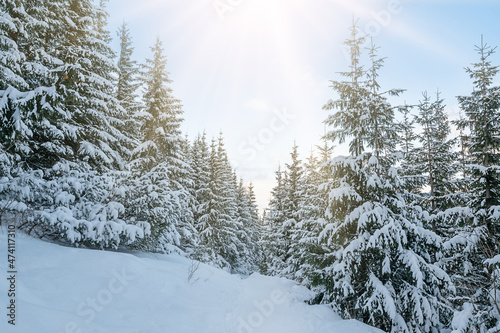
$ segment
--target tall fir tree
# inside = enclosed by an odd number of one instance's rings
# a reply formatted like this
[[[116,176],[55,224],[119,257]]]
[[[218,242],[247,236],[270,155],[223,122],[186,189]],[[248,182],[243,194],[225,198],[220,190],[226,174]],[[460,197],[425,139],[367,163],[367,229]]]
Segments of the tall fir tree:
[[[133,171],[131,179],[133,189],[129,203],[134,215],[141,221],[151,224],[151,236],[138,245],[144,248],[166,252],[177,251],[184,251],[182,236],[191,234],[194,230],[189,216],[191,213],[188,206],[190,194],[183,184],[183,180],[189,174],[188,167],[182,155],[183,139],[180,130],[182,108],[179,100],[174,97],[170,86],[171,81],[166,70],[166,59],[161,41],[158,37],[155,44],[151,49],[153,54],[151,59],[147,59],[142,79],[145,87],[144,98],[143,120],[141,130],[141,142],[132,152],[133,159],[130,166]]]
[[[500,330],[500,303],[498,295],[500,295],[500,260],[498,254],[500,250],[500,141],[500,88],[493,85],[494,79],[500,69],[491,63],[490,57],[496,51],[481,40],[481,45],[475,48],[479,55],[479,61],[466,70],[473,82],[474,88],[470,95],[457,97],[461,108],[466,117],[456,122],[460,130],[468,129],[469,133],[463,137],[469,157],[466,167],[469,175],[464,196],[465,205],[444,211],[443,215],[459,227],[455,236],[448,244],[452,254],[452,271],[460,291],[457,304],[461,311],[456,314],[453,324],[454,332],[490,332]]]
[[[331,173],[328,169],[327,163],[331,157],[332,148],[328,144],[325,139],[324,145],[317,147],[320,153],[318,158],[311,149],[311,153],[304,166],[304,181],[303,200],[300,208],[298,212],[299,222],[293,233],[293,253],[295,257],[295,262],[294,278],[309,286],[313,283],[316,274],[315,269],[319,261],[325,260],[324,255],[326,251],[323,246],[319,241],[319,235],[327,223],[328,218],[326,215],[328,200],[328,189],[331,185],[331,181],[330,177]]]
[[[271,193],[271,197],[268,208],[263,218],[263,226],[262,247],[264,250],[264,256],[261,268],[262,273],[270,275],[278,275],[282,273],[285,268],[285,262],[287,254],[285,250],[286,246],[286,240],[283,231],[286,218],[285,212],[286,190],[286,182],[285,173],[279,167],[275,174],[276,184]]]
[[[425,91],[422,99],[418,105],[419,112],[415,119],[417,124],[422,127],[422,132],[417,136],[422,146],[414,150],[415,158],[413,161],[414,169],[421,176],[422,182],[418,190],[423,192],[423,187],[428,187],[430,192],[424,193],[420,203],[428,212],[432,214],[429,227],[443,236],[446,234],[448,227],[440,224],[438,213],[456,204],[458,199],[458,183],[455,178],[457,167],[457,155],[455,151],[456,139],[448,139],[451,130],[449,125],[448,118],[444,110],[444,104],[438,91],[434,103]]]
[[[255,192],[253,183],[250,183],[247,190],[248,209],[250,214],[249,227],[251,228],[250,235],[251,245],[250,247],[254,258],[253,263],[254,264],[252,268],[254,272],[259,270],[259,268],[262,262],[263,254],[263,250],[260,243],[261,238],[262,234],[262,223],[261,219],[259,215]]]
[[[299,269],[300,265],[300,260],[298,256],[298,251],[302,226],[300,212],[303,207],[305,192],[304,173],[303,166],[298,153],[298,146],[294,143],[291,154],[291,163],[286,165],[286,171],[284,210],[285,219],[282,231],[285,241],[283,250],[285,254],[284,261],[287,268],[280,274],[292,278]]]
[[[236,191],[236,196],[237,218],[235,222],[237,236],[239,241],[237,245],[238,247],[238,260],[237,271],[248,274],[257,271],[260,258],[260,251],[258,241],[259,231],[260,233],[259,223],[258,219],[255,219],[250,194],[244,184],[242,179],[240,179]]]
[[[118,37],[120,41],[120,51],[117,65],[118,71],[118,76],[116,86],[116,97],[119,102],[125,111],[125,115],[124,124],[131,137],[136,139],[139,138],[139,123],[138,118],[141,105],[138,99],[138,91],[140,84],[138,79],[139,71],[139,67],[136,61],[132,59],[134,49],[132,42],[131,35],[126,22],[123,22],[117,32]]]
[[[363,140],[365,133],[362,124],[366,110],[366,105],[363,103],[366,98],[366,89],[362,89],[364,69],[360,62],[361,48],[367,38],[360,35],[359,27],[355,24],[358,22],[353,21],[353,25],[350,29],[351,36],[343,44],[349,49],[350,59],[350,71],[339,73],[351,81],[340,82],[336,81],[331,81],[333,90],[340,92],[338,101],[329,100],[323,108],[325,110],[337,110],[337,112],[330,114],[324,122],[328,126],[333,126],[334,130],[330,131],[325,135],[328,139],[337,140],[342,144],[350,137],[354,138],[349,142],[349,151],[355,156],[359,155],[364,151]]]
[[[191,146],[190,156],[190,160],[192,171],[192,182],[190,188],[191,195],[193,199],[192,206],[191,208],[196,230],[201,231],[203,230],[200,219],[207,214],[210,206],[210,190],[209,186],[211,173],[209,161],[210,151],[206,139],[205,133],[198,135]],[[198,250],[198,255],[201,256],[208,251],[200,248]]]
[[[407,201],[419,204],[421,201],[420,190],[425,182],[425,178],[416,167],[418,161],[417,153],[415,145],[417,141],[418,137],[415,131],[415,116],[411,113],[415,106],[406,104],[406,103],[398,108],[402,116],[401,120],[397,122],[398,142],[399,149],[402,155],[400,161],[400,166],[398,172],[402,181],[402,184],[407,195]]]
[[[441,244],[440,236],[424,228],[421,221],[427,217],[421,208],[408,205],[401,191],[401,183],[397,173],[395,156],[396,137],[393,109],[380,89],[377,79],[383,61],[376,56],[376,48],[372,45],[369,49],[370,66],[367,71],[359,69],[359,47],[351,49],[352,63],[350,72],[342,74],[351,80],[334,82],[333,87],[340,99],[329,103],[324,107],[335,112],[327,118],[326,124],[335,126],[329,137],[341,143],[351,135],[350,149],[352,156],[332,159],[331,166],[337,187],[330,191],[328,211],[332,221],[321,231],[320,237],[325,243],[333,248],[332,261],[322,268],[322,283],[325,289],[323,301],[331,304],[345,317],[358,319],[391,332],[437,332],[445,325],[447,308],[443,305],[446,290],[450,285],[450,278],[435,263]],[[351,29],[353,34],[346,44],[360,46],[363,39],[358,37],[358,29],[355,25]],[[389,90],[389,95],[398,95],[402,90]]]
[[[133,239],[144,234],[144,228],[133,226],[124,216],[123,206],[113,198],[116,188],[109,172],[124,165],[123,157],[127,155],[127,149],[124,143],[129,140],[119,129],[122,110],[112,95],[113,86],[112,75],[114,68],[111,49],[95,29],[101,13],[90,1],[22,1],[2,2],[6,10],[11,10],[16,26],[11,26],[11,41],[15,41],[16,47],[9,51],[20,52],[15,57],[23,66],[10,68],[20,71],[25,80],[25,85],[7,83],[1,94],[2,131],[0,141],[15,160],[15,164],[11,170],[22,170],[16,175],[8,175],[12,187],[25,186],[23,200],[28,219],[24,222],[31,231],[60,238],[65,238],[76,244],[82,243],[103,246],[117,246],[123,238]]]
[[[220,267],[224,268],[230,271],[239,272],[244,265],[241,261],[241,255],[239,251],[245,248],[239,233],[243,229],[242,220],[238,218],[238,208],[237,204],[238,198],[238,183],[228,159],[221,133],[218,140],[213,139],[210,148],[210,154],[208,159],[209,171],[209,179],[207,189],[202,191],[203,199],[201,214],[197,221],[198,230],[200,237],[200,243],[208,252],[205,256],[204,260],[209,261]]]

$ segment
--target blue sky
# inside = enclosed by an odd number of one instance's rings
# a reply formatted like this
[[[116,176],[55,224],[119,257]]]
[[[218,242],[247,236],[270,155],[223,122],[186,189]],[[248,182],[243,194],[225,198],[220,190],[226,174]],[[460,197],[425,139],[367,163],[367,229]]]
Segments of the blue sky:
[[[417,103],[423,90],[441,91],[451,117],[456,117],[458,108],[455,96],[470,93],[472,86],[464,68],[478,59],[473,46],[479,44],[482,33],[486,42],[493,46],[500,45],[500,5],[499,1],[423,0],[211,0],[109,0],[109,29],[114,33],[123,20],[128,22],[134,42],[136,60],[141,61],[150,55],[150,48],[158,34],[163,39],[175,95],[183,101],[185,115],[184,130],[191,138],[204,130],[209,137],[224,133],[228,153],[239,174],[248,182],[254,182],[261,209],[267,204],[278,164],[288,163],[290,150],[295,139],[304,159],[318,142],[325,129],[322,122],[328,114],[321,107],[334,96],[328,81],[339,79],[337,72],[347,70],[348,63],[341,43],[348,35],[353,16],[358,17],[360,28],[374,37],[374,42],[380,47],[380,56],[387,57],[380,79],[382,89],[400,88],[408,90],[393,103]],[[346,154],[346,148],[341,146],[335,149],[335,154]],[[493,56],[493,62],[500,65],[500,53]]]

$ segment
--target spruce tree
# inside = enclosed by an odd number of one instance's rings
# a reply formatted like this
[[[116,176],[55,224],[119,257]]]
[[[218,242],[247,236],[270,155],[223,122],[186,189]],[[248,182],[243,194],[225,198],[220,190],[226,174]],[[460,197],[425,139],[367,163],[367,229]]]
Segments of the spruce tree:
[[[128,141],[119,129],[121,125],[124,111],[114,96],[112,75],[115,71],[113,52],[103,39],[102,32],[96,30],[97,22],[102,19],[102,10],[93,5],[91,1],[67,1],[59,0],[51,3],[49,7],[54,18],[54,37],[60,39],[55,47],[57,58],[63,62],[53,70],[57,78],[55,86],[62,109],[68,118],[64,129],[73,149],[73,155],[67,157],[73,161],[79,160],[87,161],[91,167],[100,170],[124,166],[123,156],[129,155],[123,141]],[[64,18],[57,22],[58,17]]]
[[[125,127],[128,128],[129,135],[134,138],[139,138],[139,130],[138,125],[140,122],[136,120],[137,113],[140,109],[140,104],[138,101],[138,96],[137,91],[139,87],[139,83],[138,79],[139,69],[137,62],[132,59],[134,49],[132,45],[132,41],[129,29],[127,23],[123,22],[117,32],[118,37],[120,41],[120,50],[117,67],[118,69],[118,75],[116,87],[116,98],[125,111],[126,118],[124,121]]]
[[[155,43],[151,50],[153,54],[151,59],[147,59],[143,71],[141,79],[144,86],[143,103],[144,104],[142,113],[144,117],[140,131],[142,135],[142,143],[133,150],[134,166],[150,169],[167,159],[171,169],[183,163],[178,158],[183,139],[180,130],[182,110],[182,106],[179,100],[174,97],[169,74],[166,69],[166,59],[161,41],[158,36]]]
[[[217,182],[221,207],[221,213],[218,217],[218,223],[220,227],[219,233],[221,244],[219,253],[230,265],[233,272],[243,265],[240,261],[241,257],[238,249],[244,248],[242,241],[238,236],[238,231],[244,227],[238,219],[237,192],[238,182],[230,164],[221,132],[217,141],[217,150],[216,165],[218,172]]]
[[[283,226],[282,232],[285,242],[283,250],[286,267],[282,274],[288,277],[292,278],[299,269],[300,263],[298,256],[298,250],[302,226],[300,212],[303,206],[305,192],[304,173],[302,162],[299,157],[298,151],[298,147],[295,143],[292,148],[291,157],[291,163],[286,165],[286,171],[284,205],[284,213],[285,219]]]
[[[463,194],[466,204],[444,212],[444,217],[454,222],[458,229],[455,237],[451,239],[448,245],[453,256],[451,270],[459,288],[458,306],[461,311],[457,313],[453,325],[456,332],[473,332],[494,331],[500,329],[500,304],[498,296],[500,292],[499,264],[498,255],[500,251],[500,176],[499,172],[500,158],[500,88],[493,85],[494,79],[500,69],[491,63],[490,57],[496,50],[481,41],[481,45],[475,48],[481,59],[466,70],[473,82],[474,88],[470,95],[457,97],[465,118],[456,122],[460,130],[470,131],[464,137],[464,144],[469,155],[467,165],[468,181]]]
[[[284,172],[279,167],[275,174],[276,184],[271,193],[271,197],[268,208],[263,219],[263,228],[262,247],[264,251],[264,255],[263,262],[261,266],[261,273],[269,275],[278,275],[282,273],[285,267],[285,261],[288,253],[285,250],[287,240],[285,238],[283,231],[286,218],[285,212],[286,188]]]
[[[363,142],[363,138],[365,135],[364,127],[362,124],[366,110],[366,106],[363,102],[366,97],[366,89],[361,88],[363,76],[365,72],[360,63],[361,48],[367,37],[360,36],[359,28],[353,20],[353,24],[350,30],[351,36],[343,43],[350,50],[350,71],[339,73],[351,81],[347,82],[331,81],[333,89],[339,92],[339,99],[336,101],[331,100],[322,108],[325,110],[336,110],[338,111],[328,116],[324,123],[328,126],[333,126],[334,130],[327,133],[326,137],[332,140],[336,139],[340,143],[344,143],[348,137],[352,137],[349,146],[349,151],[355,156],[360,155],[364,149]]]
[[[411,113],[414,107],[413,105],[409,105],[405,104],[398,107],[398,111],[402,114],[402,119],[397,123],[398,141],[398,145],[402,155],[400,161],[400,166],[398,171],[407,196],[407,201],[419,204],[421,201],[420,190],[425,182],[425,178],[416,167],[419,162],[415,145],[417,141],[418,137],[415,131],[415,116]]]
[[[206,139],[205,133],[198,135],[191,146],[190,156],[190,162],[192,170],[192,182],[190,188],[191,197],[193,198],[192,206],[191,208],[195,226],[198,231],[202,230],[200,223],[200,218],[208,213],[210,202],[209,195],[210,197],[210,190],[209,186],[210,180],[210,171],[209,157],[210,151]],[[199,255],[201,256],[206,250],[199,249]]]
[[[201,244],[207,252],[203,260],[214,264],[227,270],[239,272],[244,265],[241,261],[241,256],[239,251],[245,248],[239,233],[243,229],[242,220],[238,218],[237,193],[238,188],[237,180],[227,157],[227,153],[225,149],[223,139],[221,134],[217,140],[213,139],[210,148],[210,153],[208,159],[209,172],[208,176],[208,186],[200,194],[202,197],[200,209],[199,213],[200,215],[196,222]]]
[[[0,3],[0,11],[2,18],[0,25],[0,89],[5,90],[10,86],[19,89],[27,88],[27,84],[22,75],[22,64],[25,60],[25,56],[18,44],[20,38],[26,35],[26,26],[30,18],[26,16],[25,10],[20,1],[12,0],[5,0]]]
[[[401,190],[401,183],[395,166],[397,154],[395,154],[396,140],[394,117],[394,109],[380,90],[377,79],[383,61],[376,56],[376,49],[373,45],[369,48],[370,66],[367,71],[359,69],[359,48],[351,48],[352,63],[350,72],[342,74],[351,80],[334,82],[333,87],[340,97],[337,101],[328,103],[325,108],[335,112],[327,118],[326,124],[335,126],[329,137],[341,143],[351,135],[350,149],[352,156],[334,158],[331,165],[336,186],[330,193],[327,213],[332,219],[321,232],[321,239],[333,249],[333,260],[322,268],[322,283],[325,289],[323,301],[331,304],[342,316],[357,319],[391,332],[438,332],[446,321],[446,308],[443,303],[450,281],[446,273],[434,263],[441,246],[441,238],[423,226],[427,213],[419,207],[408,205]],[[360,45],[363,38],[357,38],[358,27],[352,26],[353,35],[348,41],[348,45]],[[389,95],[398,95],[402,90],[389,90]]]
[[[237,219],[235,225],[237,228],[236,232],[239,241],[238,244],[238,266],[237,271],[248,274],[249,273],[257,271],[257,266],[260,259],[260,250],[258,244],[258,239],[260,230],[258,218],[255,219],[255,213],[252,200],[251,200],[249,192],[245,186],[242,179],[240,179],[236,192]]]
[[[24,197],[10,200],[21,199],[27,213],[24,226],[29,231],[54,238],[65,238],[76,244],[85,244],[101,246],[116,246],[125,238],[131,240],[144,235],[144,230],[125,218],[123,207],[114,196],[118,189],[110,172],[124,165],[123,157],[127,155],[127,148],[122,144],[129,139],[119,130],[121,109],[112,95],[113,85],[111,74],[114,69],[111,49],[95,29],[100,13],[90,1],[58,1],[23,1],[1,2],[6,10],[12,10],[15,26],[11,26],[11,40],[17,44],[11,51],[20,52],[15,56],[23,65],[11,67],[23,75],[25,84],[21,85],[10,81],[1,94],[4,102],[0,107],[3,121],[0,141],[15,162],[11,169],[18,173],[7,175],[13,185],[24,188]],[[14,195],[15,191],[8,191],[7,196]]]
[[[420,203],[428,212],[432,214],[429,227],[445,237],[448,227],[440,223],[439,213],[456,204],[457,200],[456,196],[458,192],[458,184],[455,178],[457,167],[457,155],[454,151],[456,143],[454,139],[449,140],[450,128],[447,116],[444,111],[444,105],[439,93],[436,93],[436,98],[433,103],[425,91],[422,99],[418,105],[419,112],[415,119],[417,124],[422,127],[422,133],[417,136],[422,146],[414,150],[415,158],[413,162],[413,167],[416,172],[421,175],[422,182],[418,188],[419,192],[425,187],[429,187],[429,192],[424,194],[421,198]]]
[[[131,181],[133,190],[129,202],[130,208],[138,220],[148,222],[151,226],[151,236],[139,245],[149,250],[154,250],[166,252],[177,251],[184,251],[182,236],[192,233],[192,225],[188,222],[190,213],[188,205],[190,195],[183,183],[189,172],[182,156],[183,139],[179,128],[182,120],[180,116],[182,112],[180,101],[175,98],[172,93],[171,84],[166,67],[166,59],[163,53],[162,43],[158,37],[155,44],[151,49],[153,54],[152,59],[148,59],[145,68],[142,79],[145,87],[144,98],[143,120],[141,128],[141,142],[133,151],[133,159],[130,166],[133,171]]]
[[[248,202],[247,206],[250,214],[249,226],[251,230],[250,232],[251,250],[254,258],[253,263],[253,271],[258,271],[260,265],[262,261],[263,251],[260,243],[262,232],[262,223],[259,214],[257,206],[255,192],[253,183],[250,183],[247,190],[247,198]]]
[[[320,261],[324,260],[323,256],[325,252],[322,245],[319,241],[319,234],[324,227],[328,219],[326,214],[328,199],[328,190],[331,172],[328,169],[327,163],[331,157],[331,149],[325,139],[324,145],[319,147],[320,154],[318,158],[311,149],[311,153],[304,166],[304,181],[303,200],[300,208],[298,212],[299,222],[292,235],[293,243],[293,252],[296,262],[296,268],[294,274],[294,278],[309,286],[315,278],[316,273],[314,268]]]
[[[54,92],[52,88],[54,78],[51,72],[56,64],[61,62],[56,57],[50,43],[46,44],[46,36],[49,32],[47,3],[33,1],[5,1],[1,3],[3,16],[3,21],[0,25],[0,32],[5,36],[1,39],[4,46],[0,48],[1,56],[2,87],[0,93],[2,97],[0,106],[1,124],[0,136],[6,150],[18,160],[22,160],[23,169],[36,169],[52,165],[58,159],[58,155],[71,150],[63,140],[60,123],[64,118],[52,106],[54,100],[50,97]]]

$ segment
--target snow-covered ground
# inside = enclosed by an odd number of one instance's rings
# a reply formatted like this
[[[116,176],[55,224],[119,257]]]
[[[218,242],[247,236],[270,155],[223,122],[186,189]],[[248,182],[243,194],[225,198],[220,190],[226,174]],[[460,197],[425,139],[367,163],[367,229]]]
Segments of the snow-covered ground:
[[[7,238],[5,229],[0,229],[0,270],[2,274],[0,281],[0,332],[45,333],[85,333],[89,332],[146,333],[152,332],[165,333],[258,333],[263,332],[282,333],[327,333],[357,333],[382,332],[354,320],[348,321],[341,319],[326,306],[310,306],[302,302],[311,296],[308,290],[289,280],[255,274],[245,278],[202,264],[198,266],[188,259],[174,255],[132,254],[68,248],[29,238],[18,233],[16,240],[17,288],[16,309],[16,326],[9,325],[7,313],[9,282],[7,278]]]

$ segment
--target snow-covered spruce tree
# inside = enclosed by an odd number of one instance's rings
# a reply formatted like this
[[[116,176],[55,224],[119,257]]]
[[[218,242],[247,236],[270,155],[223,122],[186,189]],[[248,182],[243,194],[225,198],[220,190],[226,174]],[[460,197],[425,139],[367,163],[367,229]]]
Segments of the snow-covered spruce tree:
[[[200,218],[208,213],[210,202],[209,197],[211,192],[209,187],[210,179],[210,167],[209,160],[210,152],[205,133],[198,135],[190,146],[189,155],[189,162],[191,170],[191,182],[188,188],[191,197],[190,208],[194,227],[197,233],[202,230],[202,226],[200,224]],[[208,245],[200,241],[191,257],[203,261],[208,262],[211,251],[207,246]]]
[[[237,191],[237,182],[227,157],[223,140],[221,135],[216,142],[213,138],[210,148],[210,154],[208,159],[209,169],[209,180],[207,188],[203,193],[202,214],[196,222],[197,227],[200,237],[200,243],[208,252],[205,256],[205,261],[209,261],[218,266],[233,271],[239,271],[242,266],[238,249],[245,248],[238,236],[238,230],[241,230],[242,226],[238,225]]]
[[[474,88],[470,95],[458,97],[461,110],[465,113],[465,118],[456,122],[459,128],[463,130],[468,129],[469,133],[465,137],[464,143],[469,154],[467,166],[468,181],[464,195],[466,206],[452,208],[444,212],[443,217],[452,220],[458,228],[456,235],[447,244],[453,257],[451,271],[458,287],[459,293],[457,302],[460,311],[456,313],[453,322],[454,332],[492,332],[500,330],[500,279],[499,275],[500,227],[500,88],[493,86],[493,81],[499,70],[498,66],[491,65],[490,57],[495,51],[481,41],[481,45],[476,49],[481,59],[466,71],[473,80]]]
[[[242,179],[240,179],[236,192],[237,219],[235,225],[237,228],[236,232],[239,240],[238,257],[238,271],[247,274],[258,270],[258,264],[260,260],[260,250],[258,242],[260,233],[259,220],[255,218],[254,203],[250,198],[250,194],[246,187],[245,187]]]
[[[193,257],[198,250],[199,246],[199,237],[195,227],[194,213],[192,207],[194,206],[195,200],[191,190],[194,183],[194,172],[192,167],[191,152],[191,144],[187,135],[186,135],[181,143],[181,147],[179,155],[179,159],[184,162],[182,166],[182,172],[176,178],[179,187],[184,189],[187,193],[182,204],[185,210],[184,214],[182,214],[180,223],[182,227],[181,229],[181,242],[180,246],[188,257]]]
[[[417,170],[415,166],[417,162],[417,156],[415,144],[417,141],[417,135],[415,131],[415,118],[411,113],[414,107],[415,106],[405,104],[398,107],[398,111],[401,113],[402,117],[401,121],[397,121],[397,130],[399,138],[398,143],[399,149],[402,153],[402,157],[399,161],[400,166],[398,170],[404,189],[407,193],[407,200],[410,202],[421,203],[420,189],[422,188],[426,178]]]
[[[100,11],[89,1],[60,1],[23,1],[17,4],[16,11],[22,11],[30,17],[32,22],[26,23],[22,34],[17,35],[17,45],[25,59],[22,69],[27,85],[22,93],[12,97],[11,103],[16,107],[16,131],[22,121],[31,131],[27,133],[20,133],[16,141],[24,149],[18,149],[21,156],[33,168],[52,166],[59,160],[83,161],[100,170],[123,165],[122,158],[123,148],[121,144],[122,134],[116,129],[117,121],[116,116],[122,112],[112,95],[113,85],[110,74],[114,71],[113,59],[109,57],[113,52],[95,29]]]
[[[166,59],[163,53],[162,43],[158,37],[155,44],[151,49],[153,54],[151,59],[147,60],[142,78],[145,87],[144,96],[144,107],[142,111],[141,142],[133,151],[133,159],[130,165],[132,172],[128,204],[132,214],[140,221],[148,222],[151,226],[151,236],[137,244],[142,248],[152,251],[170,252],[182,250],[182,235],[190,235],[193,231],[193,226],[186,222],[190,213],[187,205],[189,193],[181,181],[188,175],[187,166],[182,156],[183,139],[180,131],[181,117],[182,111],[180,101],[173,96],[170,81],[166,67]]]
[[[4,1],[0,4],[2,13],[2,20],[0,24],[1,43],[0,47],[1,57],[1,69],[2,75],[0,95],[1,99],[0,105],[1,123],[0,135],[6,151],[14,155],[18,161],[22,159],[27,168],[36,168],[40,165],[44,165],[49,160],[49,164],[53,162],[57,156],[58,149],[64,150],[64,145],[60,140],[53,127],[54,122],[62,118],[54,113],[47,110],[51,105],[46,105],[47,90],[43,87],[51,83],[49,72],[57,60],[44,50],[51,47],[44,44],[45,36],[48,30],[47,24],[44,20],[47,14],[45,4],[34,1]],[[36,161],[37,165],[29,165]],[[52,156],[47,156],[50,150]]]
[[[16,157],[12,170],[22,170],[22,173],[7,175],[10,183],[5,192],[7,200],[22,201],[26,214],[21,224],[32,231],[59,238],[67,239],[76,244],[88,244],[102,246],[115,246],[124,238],[134,239],[138,236],[144,236],[142,228],[131,225],[123,217],[123,207],[112,198],[117,189],[114,181],[104,173],[123,165],[122,157],[126,154],[126,148],[122,144],[127,138],[117,129],[118,119],[121,110],[112,95],[113,86],[110,75],[114,67],[108,55],[112,53],[95,29],[98,16],[96,7],[89,1],[61,1],[16,1],[13,10],[29,21],[18,20],[14,30],[17,49],[22,55],[23,62],[20,69],[25,79],[26,86],[8,86],[1,92],[2,98],[1,107],[3,125],[2,144]],[[17,192],[11,187],[22,188],[23,198],[15,197]]]
[[[122,143],[127,140],[119,129],[124,111],[114,96],[113,75],[116,70],[114,59],[110,57],[114,54],[102,36],[102,32],[96,30],[99,20],[102,20],[102,8],[98,8],[89,1],[58,0],[50,3],[49,8],[53,16],[52,28],[55,32],[54,37],[57,41],[55,47],[57,58],[63,62],[53,70],[57,78],[55,85],[62,108],[70,116],[66,131],[71,131],[68,136],[75,141],[70,143],[74,151],[74,156],[70,160],[76,159],[85,161],[97,171],[124,166],[124,162],[121,157],[128,155],[127,147]]]
[[[0,2],[0,81],[0,89],[5,90],[10,86],[19,89],[27,88],[27,84],[23,78],[21,70],[22,64],[25,60],[25,56],[18,46],[18,41],[26,35],[26,31],[25,27],[31,19],[27,14],[24,7],[19,0],[5,0]]]
[[[431,103],[431,99],[425,91],[422,98],[417,107],[419,112],[415,119],[417,124],[422,127],[422,131],[418,136],[421,146],[414,151],[415,157],[413,164],[413,168],[421,175],[424,181],[419,189],[419,193],[425,187],[429,188],[428,194],[424,193],[421,199],[420,205],[431,214],[435,214],[455,205],[457,201],[456,195],[458,194],[458,183],[455,179],[457,167],[456,163],[458,156],[454,150],[456,143],[456,139],[448,139],[451,130],[449,125],[448,118],[444,110],[445,107],[438,91],[435,101]],[[429,222],[429,227],[442,236],[446,233],[448,228],[440,223],[438,216],[432,215]]]
[[[332,88],[339,93],[339,98],[337,103],[331,99],[322,109],[331,110],[338,107],[339,110],[334,115],[329,115],[325,121],[326,126],[336,126],[335,130],[326,133],[325,138],[332,140],[337,140],[343,144],[348,136],[353,138],[350,142],[349,147],[350,151],[356,156],[360,155],[364,149],[363,144],[363,138],[365,135],[365,130],[361,124],[363,118],[363,113],[366,106],[363,104],[366,99],[367,90],[361,88],[363,76],[365,72],[360,63],[361,47],[366,42],[366,37],[359,35],[359,30],[354,21],[351,30],[351,37],[344,42],[350,52],[351,62],[349,72],[341,72],[340,75],[350,80],[349,82],[341,81],[332,81]]]
[[[323,274],[322,267],[328,266],[334,259],[332,256],[332,247],[328,244],[322,241],[320,236],[326,225],[331,222],[332,217],[328,210],[329,201],[329,194],[332,189],[337,188],[337,183],[333,176],[333,172],[330,165],[333,149],[329,144],[327,139],[323,136],[323,146],[317,146],[319,153],[319,159],[315,162],[310,160],[306,165],[306,171],[305,182],[307,185],[304,206],[300,213],[303,225],[303,230],[304,234],[300,240],[301,246],[300,255],[303,259],[302,268],[296,275],[298,279],[303,279],[302,283],[313,286],[321,285]],[[320,299],[324,288],[319,287],[319,294],[316,300]],[[319,163],[316,171],[313,170],[315,163]]]
[[[250,217],[254,225],[260,225],[260,219],[257,205],[255,192],[253,183],[251,182],[248,186],[248,206],[250,213]]]
[[[376,48],[372,45],[369,52],[371,62],[368,71],[359,69],[359,48],[362,40],[358,36],[358,28],[354,23],[351,38],[346,42],[351,48],[351,71],[343,74],[350,81],[333,81],[333,88],[339,95],[339,99],[328,103],[324,109],[334,111],[326,120],[327,125],[334,127],[330,134],[331,139],[341,142],[351,137],[350,148],[351,156],[334,158],[331,162],[333,177],[339,186],[330,192],[328,212],[332,220],[323,230],[321,236],[325,243],[332,247],[335,260],[323,268],[322,284],[326,287],[323,302],[330,303],[343,317],[354,318],[391,332],[437,332],[445,325],[447,320],[444,296],[451,287],[448,275],[434,263],[439,253],[441,238],[423,226],[422,222],[428,215],[419,207],[408,205],[401,191],[401,183],[395,167],[395,153],[396,138],[393,109],[377,83],[377,77],[383,61],[376,56]],[[398,94],[401,90],[390,90],[390,94]]]
[[[14,185],[16,179],[23,174],[23,170],[19,166],[19,155],[15,153],[17,146],[15,138],[21,135],[30,135],[31,131],[21,119],[18,107],[14,103],[20,92],[29,88],[28,83],[25,81],[21,65],[26,61],[26,56],[18,44],[22,45],[22,41],[28,39],[26,27],[32,19],[25,11],[20,1],[6,0],[0,3],[0,132],[0,211],[4,217],[7,212],[23,211],[27,208],[23,201],[27,197],[25,188]]]
[[[303,206],[305,192],[304,173],[302,162],[299,157],[298,150],[298,146],[294,143],[291,154],[291,163],[286,165],[285,192],[283,207],[285,219],[283,223],[282,233],[284,237],[285,244],[283,250],[285,254],[284,260],[286,268],[281,274],[292,279],[300,267],[300,261],[298,257],[299,251],[298,251],[302,227],[301,218],[299,213]]]
[[[282,275],[293,279],[300,267],[301,262],[300,248],[300,238],[303,233],[303,225],[300,213],[303,209],[305,190],[304,168],[298,154],[298,146],[294,144],[291,154],[291,163],[286,165],[286,170],[282,172],[280,168],[276,174],[277,185],[272,192],[272,196],[266,216],[264,220],[264,230],[263,245],[266,249],[263,273],[274,275]]]
[[[137,93],[140,83],[138,79],[139,71],[139,67],[136,61],[132,59],[133,51],[134,50],[130,33],[127,23],[123,22],[117,32],[118,37],[120,41],[120,49],[117,67],[118,67],[118,75],[116,87],[116,97],[125,111],[126,119],[124,119],[124,124],[131,138],[140,138],[139,129],[140,122],[136,117],[141,107]]]
[[[228,159],[222,134],[221,132],[218,139],[217,163],[219,171],[219,176],[223,213],[220,217],[221,221],[220,225],[224,227],[220,231],[221,240],[224,242],[223,250],[220,254],[230,263],[232,271],[241,272],[248,272],[245,268],[244,256],[247,251],[245,244],[244,237],[240,238],[237,232],[244,228],[244,220],[239,219],[238,204],[238,181],[236,176]]]
[[[250,247],[254,259],[253,263],[254,263],[253,271],[258,271],[260,264],[262,261],[262,248],[260,242],[261,237],[262,233],[262,223],[259,215],[253,183],[250,183],[247,189],[247,198],[248,202],[247,206],[250,215],[249,226],[251,230],[250,235],[250,239],[252,243]]]
[[[219,177],[220,172],[217,163],[217,147],[216,142],[213,138],[208,150],[209,154],[207,160],[208,173],[206,179],[206,184],[201,183],[204,175],[200,175],[199,180],[195,180],[195,184],[200,183],[200,190],[196,189],[196,194],[197,198],[196,202],[197,206],[195,212],[195,225],[200,236],[200,244],[206,251],[200,259],[206,262],[211,262],[220,267],[230,268],[230,264],[219,255],[223,242],[219,237],[219,231],[221,228],[219,218],[223,210],[221,194],[221,187]],[[201,157],[202,151],[197,151],[196,156]],[[205,144],[202,146],[200,141],[200,147],[207,148]],[[205,167],[201,163],[200,167]]]
[[[319,159],[312,151],[304,166],[303,188],[303,199],[298,213],[299,221],[296,226],[292,231],[292,252],[294,259],[295,268],[293,277],[309,286],[314,279],[314,270],[318,261],[324,260],[323,255],[326,251],[322,248],[322,244],[318,241],[320,232],[324,227],[327,220],[326,214],[328,199],[328,187],[332,181],[329,178],[331,174],[326,163],[330,160],[332,149],[325,140],[324,145],[319,147],[320,154]]]
[[[263,260],[261,266],[261,273],[268,275],[278,275],[282,273],[285,268],[285,260],[287,253],[285,250],[286,244],[286,240],[284,234],[284,223],[287,218],[285,214],[286,188],[286,180],[285,175],[280,166],[276,172],[276,184],[271,193],[271,198],[266,212],[263,218],[263,234],[261,242],[261,246],[263,250]]]
[[[110,31],[107,29],[109,14],[106,9],[107,4],[110,0],[99,0],[97,7],[96,5],[97,18],[94,23],[95,29],[98,34],[99,38],[107,44],[110,44],[112,40]],[[108,48],[107,52],[107,56],[111,58],[115,58],[114,50]]]

